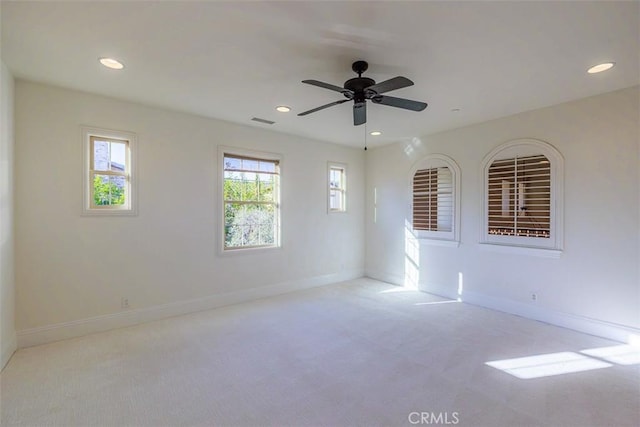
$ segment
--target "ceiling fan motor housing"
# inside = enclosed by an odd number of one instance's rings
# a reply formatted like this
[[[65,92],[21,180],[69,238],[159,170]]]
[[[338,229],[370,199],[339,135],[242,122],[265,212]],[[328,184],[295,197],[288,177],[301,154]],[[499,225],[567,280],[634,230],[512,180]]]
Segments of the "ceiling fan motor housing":
[[[346,98],[353,99],[356,103],[364,103],[366,98],[370,98],[371,94],[364,92],[369,87],[375,85],[375,81],[372,79],[364,77],[358,77],[347,80],[344,84],[344,88],[351,92],[344,92],[343,94]]]
[[[344,84],[344,88],[350,90],[354,92],[364,92],[365,89],[371,86],[375,85],[375,81],[372,79],[364,77],[358,77],[347,80]]]

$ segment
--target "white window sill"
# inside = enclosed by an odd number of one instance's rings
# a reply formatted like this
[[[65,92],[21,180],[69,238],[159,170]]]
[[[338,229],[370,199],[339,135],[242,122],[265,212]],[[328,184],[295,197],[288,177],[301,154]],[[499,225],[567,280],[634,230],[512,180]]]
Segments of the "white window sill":
[[[87,217],[98,216],[137,216],[137,211],[132,209],[84,209],[81,215]]]
[[[484,242],[479,244],[480,248],[483,250],[500,253],[504,253],[524,255],[559,259],[563,251],[558,249],[530,247],[501,244]]]
[[[419,242],[422,244],[434,246],[451,247],[459,247],[460,243],[459,241],[455,240],[434,239],[428,238],[418,238]]]
[[[221,256],[256,255],[263,253],[267,253],[273,251],[281,250],[283,246],[265,246],[261,247],[243,247],[231,249],[220,249],[217,253]]]

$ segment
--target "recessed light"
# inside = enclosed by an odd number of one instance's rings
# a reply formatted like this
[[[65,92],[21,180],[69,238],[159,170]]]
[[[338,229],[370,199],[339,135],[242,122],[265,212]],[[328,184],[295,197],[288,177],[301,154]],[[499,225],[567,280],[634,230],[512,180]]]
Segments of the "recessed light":
[[[120,62],[114,59],[104,57],[106,58],[99,58],[99,62],[106,67],[113,69],[119,70],[124,68],[124,65]]]
[[[602,63],[594,66],[588,69],[587,71],[589,74],[593,74],[602,72],[610,69],[616,64],[613,62],[605,62],[607,63]]]
[[[382,134],[382,132],[380,131],[374,131],[370,132],[370,135],[374,136],[378,136]]]
[[[291,110],[291,108],[287,106],[281,105],[279,106],[277,106],[276,109],[279,112],[284,112],[282,113],[290,112]]]

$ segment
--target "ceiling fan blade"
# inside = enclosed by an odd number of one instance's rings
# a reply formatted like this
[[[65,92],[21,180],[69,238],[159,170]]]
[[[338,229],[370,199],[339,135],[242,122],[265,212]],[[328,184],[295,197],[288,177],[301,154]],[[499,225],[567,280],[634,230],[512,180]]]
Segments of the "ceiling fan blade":
[[[296,115],[300,116],[304,116],[321,110],[335,105],[341,104],[345,102],[349,101],[349,99],[345,99],[337,101],[327,104],[321,106],[298,114]]]
[[[390,91],[410,86],[412,86],[414,83],[406,77],[399,76],[376,84],[365,89],[368,91],[373,91],[378,94],[381,94]]]
[[[341,87],[330,84],[315,80],[304,80],[301,82],[308,84],[327,89],[342,93],[347,92],[353,92],[351,91]]]
[[[371,98],[371,101],[375,103],[410,110],[417,111],[421,111],[425,109],[429,104],[421,102],[407,99],[388,96],[383,96],[382,95]]]
[[[353,107],[353,109],[354,125],[357,126],[366,123],[366,104],[367,103],[364,102],[360,103],[355,103]]]

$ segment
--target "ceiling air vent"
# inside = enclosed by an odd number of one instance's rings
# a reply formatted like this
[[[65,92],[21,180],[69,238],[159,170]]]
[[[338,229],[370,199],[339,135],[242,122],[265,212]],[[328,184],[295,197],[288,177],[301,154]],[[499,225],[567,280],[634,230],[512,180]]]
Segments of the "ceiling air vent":
[[[272,125],[276,122],[268,120],[255,117],[254,117],[250,120],[266,124]]]

